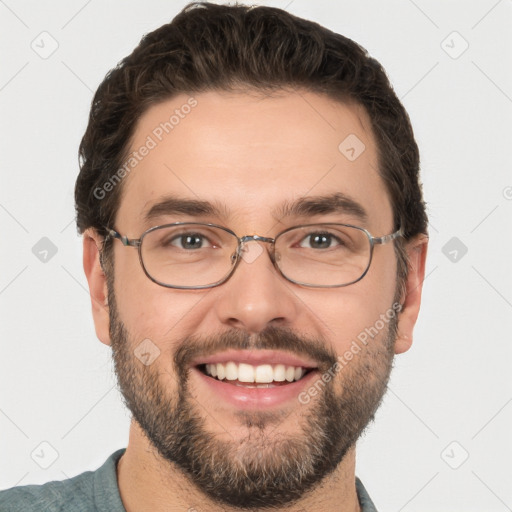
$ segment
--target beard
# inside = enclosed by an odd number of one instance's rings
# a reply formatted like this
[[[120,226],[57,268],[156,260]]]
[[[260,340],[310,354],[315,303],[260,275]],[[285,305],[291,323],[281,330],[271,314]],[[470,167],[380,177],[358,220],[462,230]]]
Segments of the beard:
[[[111,282],[108,287],[111,343],[116,374],[125,404],[149,440],[170,467],[177,468],[200,491],[220,506],[230,506],[239,509],[265,509],[291,505],[302,498],[334,471],[373,419],[386,391],[393,360],[397,326],[396,314],[392,316],[387,326],[326,383],[308,405],[299,402],[289,411],[239,411],[235,412],[237,432],[242,424],[247,432],[243,438],[226,440],[207,428],[204,407],[190,389],[189,382],[190,363],[195,356],[227,349],[279,349],[307,356],[318,362],[319,382],[324,372],[336,366],[337,356],[326,340],[307,338],[284,328],[270,327],[254,336],[236,329],[202,339],[192,335],[179,341],[173,359],[173,369],[153,364],[145,367],[133,354],[139,341],[130,336],[118,314],[113,287]],[[280,431],[279,425],[290,415],[294,415],[294,434]],[[178,390],[171,394],[167,386],[172,378],[176,383]]]

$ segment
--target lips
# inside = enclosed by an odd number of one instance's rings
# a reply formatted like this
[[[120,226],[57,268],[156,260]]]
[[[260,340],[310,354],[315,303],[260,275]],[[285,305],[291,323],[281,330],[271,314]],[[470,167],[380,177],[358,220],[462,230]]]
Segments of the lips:
[[[313,360],[298,356],[288,352],[271,350],[229,350],[198,358],[191,363],[191,366],[197,366],[205,364],[216,364],[218,363],[225,364],[231,361],[237,364],[244,363],[256,367],[262,365],[277,365],[279,364],[287,366],[300,367],[308,369],[318,368],[318,364]]]
[[[226,379],[222,380],[209,376],[201,369],[204,365],[192,367],[191,372],[192,385],[197,387],[198,395],[204,402],[205,406],[214,404],[215,409],[219,404],[219,400],[232,406],[237,410],[260,410],[283,406],[294,402],[301,403],[299,399],[300,393],[309,388],[319,377],[319,371],[311,369],[299,380],[280,382],[273,381],[269,383],[243,383],[237,380],[230,381]]]
[[[256,350],[230,350],[196,358],[191,364],[195,381],[203,389],[209,393],[213,393],[212,400],[221,398],[240,408],[259,408],[278,405],[297,398],[298,393],[318,374],[318,365],[314,360],[299,356],[289,352],[273,350]]]
[[[286,352],[265,350],[230,350],[208,356],[194,361],[194,366],[206,375],[217,380],[238,385],[250,387],[263,387],[262,384],[282,385],[300,380],[306,374],[317,366],[311,361]]]

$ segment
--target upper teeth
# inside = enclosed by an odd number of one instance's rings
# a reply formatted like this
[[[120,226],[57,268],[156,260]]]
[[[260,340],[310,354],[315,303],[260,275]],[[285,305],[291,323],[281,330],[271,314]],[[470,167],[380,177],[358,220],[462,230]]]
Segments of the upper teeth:
[[[236,363],[231,361],[226,363],[214,363],[205,365],[207,374],[222,380],[225,378],[228,380],[237,380],[241,382],[271,383],[273,381],[281,382],[286,381],[291,382],[301,379],[306,372],[306,368],[291,366],[286,366],[282,364],[273,365],[267,364],[256,366],[243,363]]]

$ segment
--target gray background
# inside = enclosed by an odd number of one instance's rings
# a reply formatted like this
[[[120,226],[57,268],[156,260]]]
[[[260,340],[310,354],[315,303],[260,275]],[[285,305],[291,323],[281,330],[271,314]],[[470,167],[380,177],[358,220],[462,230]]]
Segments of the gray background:
[[[512,241],[512,180],[510,146],[512,114],[511,28],[512,1],[336,1],[277,0],[265,2],[318,22],[359,42],[384,65],[412,120],[421,152],[424,189],[430,217],[430,245],[422,309],[411,351],[397,357],[390,388],[375,421],[359,444],[357,471],[380,511],[512,511],[512,490],[510,479],[512,404],[510,322],[512,310]],[[1,163],[0,218],[2,238],[0,284],[1,331],[0,382],[0,488],[65,478],[99,466],[112,451],[127,444],[129,417],[116,390],[109,350],[95,338],[86,280],[81,265],[81,241],[74,226],[73,189],[78,168],[76,151],[86,124],[92,94],[107,71],[134,48],[141,36],[171,19],[186,2],[81,0],[44,2],[0,0],[0,47]]]

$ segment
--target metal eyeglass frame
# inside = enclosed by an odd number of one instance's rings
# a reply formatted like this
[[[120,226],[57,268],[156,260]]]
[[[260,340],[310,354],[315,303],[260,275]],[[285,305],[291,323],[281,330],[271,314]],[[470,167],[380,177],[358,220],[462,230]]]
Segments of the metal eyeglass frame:
[[[364,228],[348,224],[340,223],[319,223],[307,224],[290,227],[279,233],[274,238],[264,237],[257,235],[248,235],[241,237],[226,227],[211,223],[191,222],[176,222],[152,227],[147,230],[141,235],[139,239],[130,239],[126,236],[121,234],[114,229],[105,227],[108,233],[104,240],[104,244],[111,237],[120,240],[125,247],[137,247],[140,263],[144,272],[149,279],[160,286],[176,289],[203,289],[216,287],[226,282],[234,273],[241,259],[244,244],[249,241],[254,241],[270,243],[272,248],[268,253],[271,260],[274,266],[280,275],[288,281],[302,286],[316,288],[334,288],[347,286],[355,283],[364,278],[370,267],[373,256],[373,250],[375,245],[382,245],[392,241],[399,237],[403,236],[403,232],[401,228],[393,233],[379,237],[374,237]],[[196,286],[179,286],[166,284],[155,279],[148,272],[143,261],[141,248],[144,237],[153,231],[169,227],[181,225],[199,225],[218,228],[234,236],[238,242],[238,246],[236,251],[233,255],[236,259],[229,273],[222,279],[212,284]],[[289,231],[299,228],[318,226],[325,226],[332,225],[343,226],[357,229],[363,232],[368,238],[370,245],[370,253],[367,267],[359,278],[348,283],[339,285],[312,285],[293,280],[285,275],[281,270],[275,258],[275,243],[278,238]]]

